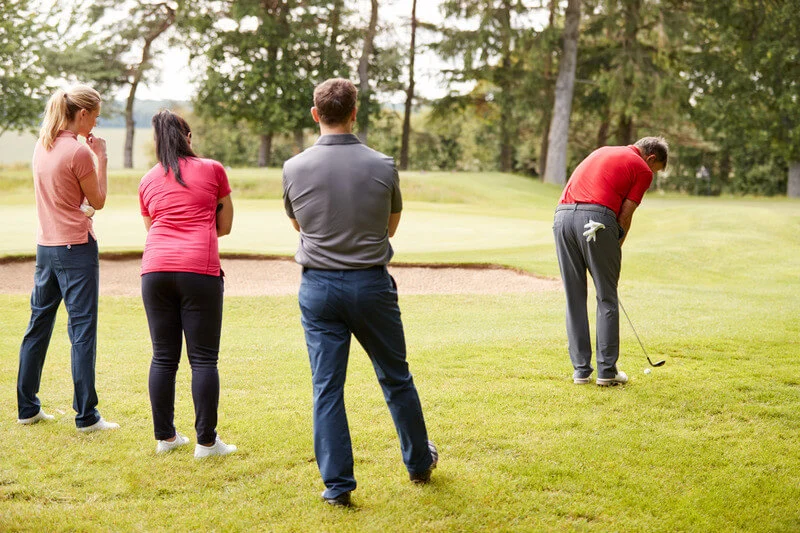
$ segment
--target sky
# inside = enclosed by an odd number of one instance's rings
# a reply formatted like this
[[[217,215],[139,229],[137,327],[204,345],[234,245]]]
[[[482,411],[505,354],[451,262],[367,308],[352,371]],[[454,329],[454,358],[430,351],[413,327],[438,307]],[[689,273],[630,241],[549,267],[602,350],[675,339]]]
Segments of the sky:
[[[140,86],[137,91],[137,99],[168,100],[190,100],[196,92],[191,80],[199,74],[188,67],[189,51],[181,47],[173,47],[163,51],[156,63],[160,71],[148,84]],[[416,56],[415,76],[416,80],[416,95],[428,98],[437,98],[445,95],[448,91],[439,73],[448,64],[430,52],[424,52]],[[409,24],[413,0],[382,0],[379,9],[379,23],[388,25],[394,29],[404,46],[408,48],[410,29]],[[443,21],[440,9],[441,0],[417,0],[417,18],[422,21],[436,23]],[[357,0],[363,17],[368,18],[370,6],[369,0]],[[391,103],[402,103],[405,99],[403,94],[390,95]],[[426,43],[426,32],[418,31],[417,40],[418,45]],[[129,89],[125,88],[117,95],[117,99],[124,99]]]

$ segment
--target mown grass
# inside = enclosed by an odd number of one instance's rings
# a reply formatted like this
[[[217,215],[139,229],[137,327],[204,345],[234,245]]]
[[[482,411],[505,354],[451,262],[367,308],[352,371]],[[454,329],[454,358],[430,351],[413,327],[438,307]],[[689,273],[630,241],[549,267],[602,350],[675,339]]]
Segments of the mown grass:
[[[174,529],[320,531],[797,531],[800,527],[798,470],[800,466],[800,378],[795,368],[800,352],[800,278],[800,204],[782,199],[703,199],[651,196],[640,209],[625,245],[621,297],[651,355],[669,362],[649,375],[637,341],[623,322],[621,367],[632,377],[628,386],[611,390],[573,386],[566,349],[562,293],[484,296],[401,296],[410,363],[424,405],[430,433],[439,446],[442,460],[430,487],[410,486],[401,464],[396,436],[371,367],[361,349],[353,350],[346,394],[359,483],[353,511],[332,510],[318,501],[322,485],[312,456],[310,376],[295,297],[227,298],[222,341],[220,435],[241,448],[240,454],[220,460],[194,462],[189,451],[155,457],[147,390],[149,339],[140,299],[101,298],[98,380],[102,414],[123,425],[121,431],[81,437],[74,430],[65,319],[62,309],[44,372],[41,395],[45,408],[59,415],[56,423],[25,427],[15,425],[16,354],[28,315],[27,296],[0,295],[0,398],[5,436],[0,445],[0,530],[87,530],[118,531]],[[403,185],[418,183],[419,191],[410,193],[396,244],[398,261],[500,262],[547,275],[558,274],[548,226],[559,191],[512,175],[403,175]],[[262,239],[250,246],[292,250],[279,199],[241,199],[237,204],[237,231]],[[124,227],[135,220],[135,197],[114,196],[100,238],[105,247],[127,239]],[[177,426],[193,437],[188,364],[179,371]],[[3,209],[31,209],[21,198],[3,204]]]

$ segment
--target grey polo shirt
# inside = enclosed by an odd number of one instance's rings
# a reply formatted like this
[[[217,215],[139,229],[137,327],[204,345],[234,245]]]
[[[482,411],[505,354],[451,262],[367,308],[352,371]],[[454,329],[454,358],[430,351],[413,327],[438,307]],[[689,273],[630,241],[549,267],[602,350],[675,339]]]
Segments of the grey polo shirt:
[[[388,264],[393,254],[388,235],[388,221],[390,214],[401,212],[402,204],[398,174],[392,158],[366,147],[354,134],[322,135],[313,146],[285,162],[283,169],[284,202],[287,215],[297,221],[301,229],[299,246],[295,260],[304,267],[333,270],[353,270]]]

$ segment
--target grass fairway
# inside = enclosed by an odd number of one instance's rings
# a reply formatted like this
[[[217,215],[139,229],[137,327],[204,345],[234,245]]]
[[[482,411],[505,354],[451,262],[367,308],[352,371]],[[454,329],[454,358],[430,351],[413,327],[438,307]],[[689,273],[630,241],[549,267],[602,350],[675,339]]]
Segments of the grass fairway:
[[[17,349],[28,318],[28,298],[0,294],[0,402],[4,435],[0,449],[0,531],[62,531],[214,530],[219,531],[800,531],[800,373],[800,301],[800,203],[784,200],[665,197],[653,195],[640,208],[625,246],[620,294],[651,355],[669,362],[644,376],[645,359],[626,323],[621,323],[622,351],[620,366],[632,377],[629,386],[612,389],[572,385],[563,321],[563,294],[401,297],[411,365],[431,432],[442,457],[431,486],[415,487],[407,481],[390,417],[366,356],[356,348],[351,359],[346,395],[359,485],[353,510],[330,509],[318,500],[322,487],[312,452],[310,375],[295,297],[226,298],[221,359],[220,435],[242,451],[225,459],[196,462],[188,450],[155,457],[147,389],[149,337],[139,298],[101,298],[98,358],[99,410],[123,428],[103,435],[77,435],[74,429],[66,320],[62,308],[45,367],[40,397],[58,421],[24,428],[15,424]],[[506,175],[403,174],[406,208],[395,245],[398,261],[500,262],[548,275],[558,275],[549,227],[558,190],[525,179]],[[239,194],[234,234],[225,247],[291,253],[295,242],[273,190],[280,173],[232,172],[233,184],[251,182],[249,192]],[[97,219],[102,249],[141,247],[135,199],[132,191],[121,187]],[[4,252],[23,250],[32,237],[31,226],[14,226],[14,217],[32,211],[26,191],[17,189],[0,200],[8,225],[0,230]],[[188,363],[184,360],[178,377],[176,426],[194,441]],[[238,231],[258,241],[234,240]],[[16,237],[24,227],[28,242]]]

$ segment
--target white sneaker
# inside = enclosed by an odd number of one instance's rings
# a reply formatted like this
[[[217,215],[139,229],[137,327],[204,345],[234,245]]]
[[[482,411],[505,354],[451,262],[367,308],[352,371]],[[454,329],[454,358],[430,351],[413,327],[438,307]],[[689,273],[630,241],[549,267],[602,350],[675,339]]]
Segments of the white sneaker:
[[[615,385],[624,384],[628,382],[628,377],[623,371],[618,371],[615,377],[606,379],[602,378],[597,378],[596,383],[599,386],[611,386]]]
[[[169,452],[179,447],[187,444],[190,442],[189,438],[180,434],[176,432],[174,441],[162,440],[157,440],[156,453],[159,454]]]
[[[121,426],[119,424],[107,421],[101,417],[96,423],[92,425],[87,427],[77,428],[78,431],[84,433],[89,433],[99,431],[112,430],[117,429]]]
[[[590,377],[573,377],[573,380],[574,384],[581,385],[589,384],[590,382]]]
[[[29,425],[34,424],[40,421],[52,421],[55,417],[52,415],[47,414],[41,409],[37,414],[30,418],[22,419],[17,420],[18,423],[24,425]]]
[[[224,456],[236,452],[238,448],[234,445],[227,445],[217,435],[215,443],[211,446],[205,446],[198,443],[195,447],[194,458],[203,458],[213,456]]]

